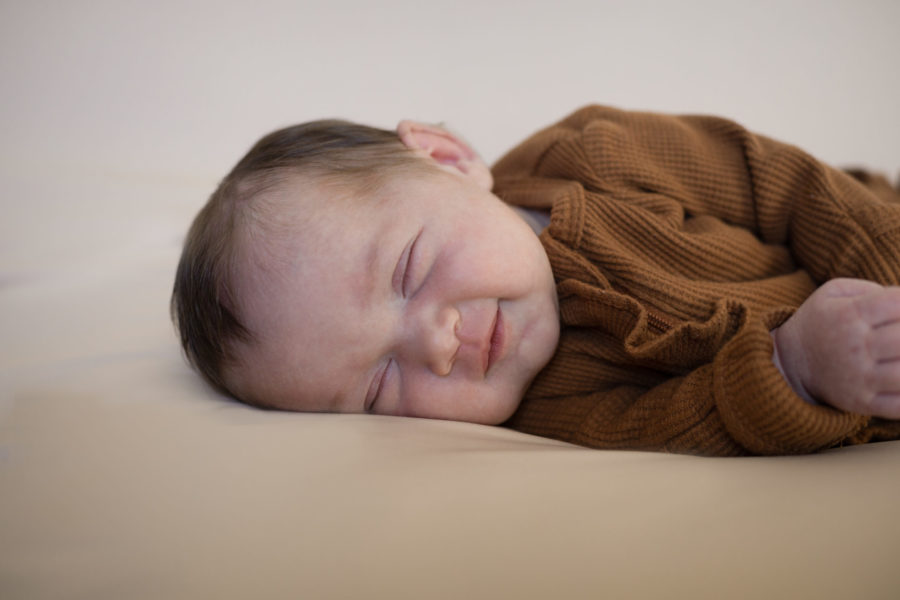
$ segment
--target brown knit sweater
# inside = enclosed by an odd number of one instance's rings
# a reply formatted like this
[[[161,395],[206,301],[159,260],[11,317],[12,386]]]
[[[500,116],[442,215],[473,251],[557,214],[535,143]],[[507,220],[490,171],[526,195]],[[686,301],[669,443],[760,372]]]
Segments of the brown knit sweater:
[[[829,168],[797,148],[749,132],[731,121],[710,117],[676,117],[589,106],[526,140],[494,165],[495,192],[507,202],[529,208],[552,208],[550,224],[541,237],[556,277],[563,328],[558,352],[538,376],[508,426],[522,431],[598,448],[648,449],[714,455],[807,453],[837,445],[900,437],[900,422],[874,419],[804,402],[793,392],[773,363],[770,331],[782,324],[819,284],[834,277],[860,277],[886,284],[900,284],[900,202],[895,190],[876,178],[869,187],[844,172]]]

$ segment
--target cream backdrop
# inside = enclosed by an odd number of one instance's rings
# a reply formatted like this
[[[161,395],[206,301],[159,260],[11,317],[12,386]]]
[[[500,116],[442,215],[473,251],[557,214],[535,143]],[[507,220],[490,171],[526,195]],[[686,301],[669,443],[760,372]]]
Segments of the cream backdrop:
[[[217,181],[261,133],[298,121],[335,115],[389,127],[404,117],[444,122],[468,138],[490,162],[526,135],[586,103],[731,116],[750,128],[797,144],[834,165],[869,165],[896,178],[900,167],[900,4],[894,0],[817,1],[398,1],[1,1],[0,9],[0,598],[482,597],[896,597],[900,531],[900,442],[846,449],[811,457],[722,461],[637,453],[600,453],[494,428],[397,419],[266,413],[230,404],[206,388],[182,362],[167,315],[168,293],[184,230]]]

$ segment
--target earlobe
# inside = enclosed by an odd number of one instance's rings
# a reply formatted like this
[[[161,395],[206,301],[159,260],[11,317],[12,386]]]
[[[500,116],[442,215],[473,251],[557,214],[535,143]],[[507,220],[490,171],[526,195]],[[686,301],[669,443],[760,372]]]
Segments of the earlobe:
[[[446,171],[470,180],[488,191],[492,188],[493,180],[489,168],[470,146],[457,136],[442,127],[404,119],[397,125],[397,133],[402,143],[412,150],[433,161]]]

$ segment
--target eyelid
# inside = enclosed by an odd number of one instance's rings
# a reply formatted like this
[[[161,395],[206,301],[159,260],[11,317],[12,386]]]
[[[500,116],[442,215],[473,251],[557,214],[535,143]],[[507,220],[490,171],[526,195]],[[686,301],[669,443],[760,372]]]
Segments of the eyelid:
[[[413,255],[416,244],[423,230],[419,230],[415,236],[408,242],[399,258],[392,277],[392,286],[398,293],[405,298],[408,293],[408,287]]]
[[[365,412],[370,413],[374,411],[375,405],[379,399],[383,390],[389,367],[392,361],[390,359],[372,381],[367,394],[364,408]]]

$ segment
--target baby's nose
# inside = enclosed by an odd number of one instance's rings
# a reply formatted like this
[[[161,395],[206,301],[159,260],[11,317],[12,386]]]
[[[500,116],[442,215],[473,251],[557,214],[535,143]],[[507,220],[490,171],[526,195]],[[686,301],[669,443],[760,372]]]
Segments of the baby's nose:
[[[432,372],[440,376],[450,375],[460,344],[457,334],[460,323],[460,314],[454,307],[446,307],[436,311],[430,318],[424,318],[419,329],[419,339],[418,350],[421,354],[420,358]]]

